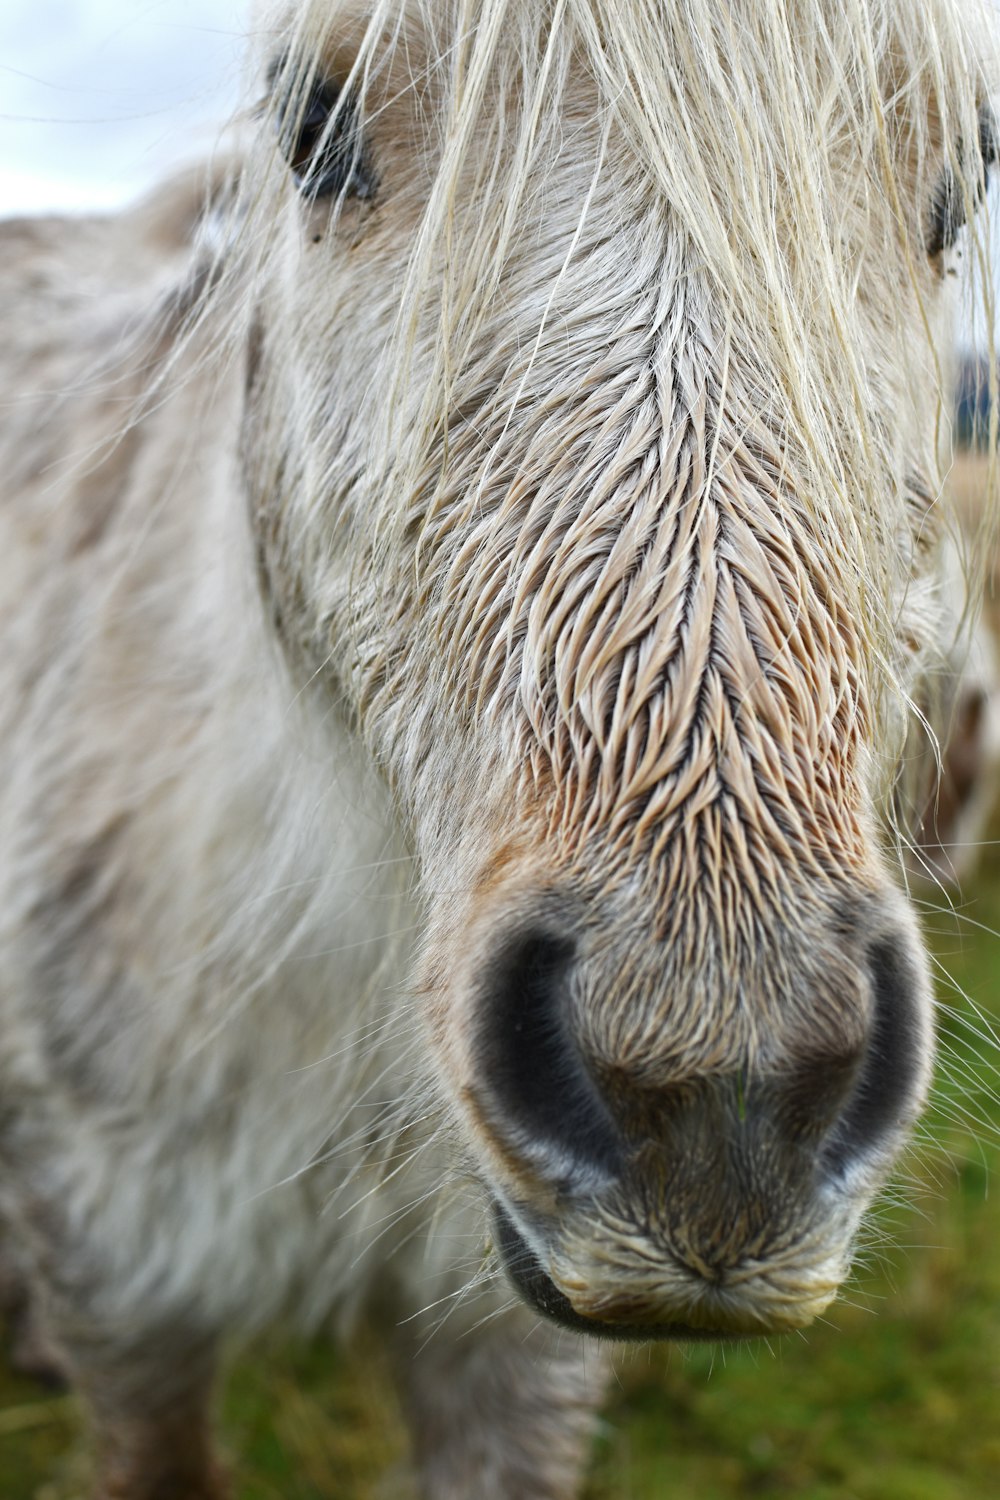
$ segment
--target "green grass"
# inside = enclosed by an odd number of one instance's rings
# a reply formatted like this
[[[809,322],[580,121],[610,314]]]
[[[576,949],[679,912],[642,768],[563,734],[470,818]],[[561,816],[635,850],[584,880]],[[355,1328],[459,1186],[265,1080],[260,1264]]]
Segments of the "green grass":
[[[998,1086],[1000,1053],[974,1039],[975,1012],[955,999],[960,1016],[942,1018],[943,1054],[982,1080],[964,1098],[943,1082],[923,1143],[911,1156],[891,1207],[883,1209],[850,1286],[824,1323],[802,1336],[725,1353],[706,1347],[642,1350],[624,1359],[597,1438],[586,1500],[728,1500],[743,1496],[808,1500],[982,1500],[1000,1492],[1000,1108],[988,1091]],[[377,1350],[266,1343],[239,1361],[227,1383],[220,1422],[223,1444],[237,1472],[237,1500],[400,1500],[406,1441],[392,1388]],[[48,1399],[38,1388],[0,1372],[0,1495],[5,1500],[82,1500],[86,1493],[86,1455],[72,1398]],[[1000,939],[965,920],[940,916],[927,918],[930,939],[950,972],[983,1012],[999,1014]],[[966,916],[1000,931],[1000,850],[990,849]],[[974,1126],[951,1118],[957,1101],[978,1119]]]

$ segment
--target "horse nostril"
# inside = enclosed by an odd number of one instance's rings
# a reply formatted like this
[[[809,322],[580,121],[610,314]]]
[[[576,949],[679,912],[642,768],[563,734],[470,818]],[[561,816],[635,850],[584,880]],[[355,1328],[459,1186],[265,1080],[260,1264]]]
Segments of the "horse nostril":
[[[910,1121],[919,1093],[919,1082],[926,1050],[919,1000],[924,983],[901,938],[885,936],[873,943],[867,952],[873,991],[873,1011],[870,1029],[844,1110],[830,1138],[825,1155],[827,1165],[841,1172],[868,1151],[876,1149]]]
[[[603,1176],[618,1170],[619,1148],[615,1127],[575,1040],[570,1015],[574,944],[568,939],[542,930],[523,934],[505,947],[492,967],[483,998],[483,1020],[479,1036],[479,1059],[491,1122],[498,1133],[533,1156],[540,1150],[564,1158],[576,1177],[595,1170]]]

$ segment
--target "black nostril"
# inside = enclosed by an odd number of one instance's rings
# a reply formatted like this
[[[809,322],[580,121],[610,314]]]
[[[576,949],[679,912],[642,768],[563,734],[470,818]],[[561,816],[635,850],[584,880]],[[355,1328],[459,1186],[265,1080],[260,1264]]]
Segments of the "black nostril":
[[[843,1170],[862,1155],[884,1143],[885,1139],[909,1121],[922,1064],[922,1041],[918,997],[923,984],[901,942],[884,937],[870,946],[868,957],[873,989],[873,1014],[869,1032],[846,1106],[827,1146],[826,1162],[836,1170]]]
[[[614,1125],[573,1035],[571,1011],[574,944],[567,938],[536,930],[505,946],[492,966],[482,996],[482,1020],[479,1036],[479,1060],[493,1126],[507,1139],[536,1155],[538,1148],[568,1158],[575,1170],[597,1170],[603,1175],[618,1169],[619,1145]]]

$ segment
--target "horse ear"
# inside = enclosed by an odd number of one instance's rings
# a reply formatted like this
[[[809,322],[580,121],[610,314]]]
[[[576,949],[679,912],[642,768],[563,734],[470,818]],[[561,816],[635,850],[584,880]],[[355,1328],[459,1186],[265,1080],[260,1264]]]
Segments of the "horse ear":
[[[967,209],[971,197],[972,207],[977,208],[985,196],[991,168],[1000,160],[1000,119],[992,105],[983,105],[980,111],[976,156],[970,182],[964,183],[957,177],[951,166],[946,167],[934,197],[926,243],[928,254],[933,257],[952,247],[968,216]],[[964,167],[965,146],[959,146],[959,163]]]

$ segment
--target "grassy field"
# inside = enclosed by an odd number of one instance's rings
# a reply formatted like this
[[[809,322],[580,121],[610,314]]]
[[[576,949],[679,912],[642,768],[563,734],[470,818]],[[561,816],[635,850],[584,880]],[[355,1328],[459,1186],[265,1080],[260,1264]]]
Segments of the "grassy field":
[[[968,1003],[951,997],[958,1015],[942,1014],[943,1056],[958,1073],[968,1069],[978,1081],[964,1095],[943,1078],[922,1145],[907,1161],[905,1178],[877,1223],[852,1283],[825,1323],[802,1336],[724,1354],[706,1347],[643,1351],[625,1359],[594,1450],[587,1500],[720,1500],[735,1496],[803,1497],[807,1500],[984,1500],[1000,1491],[1000,1105],[989,1098],[1000,1076],[1000,1052],[971,1035],[981,1025]],[[221,1417],[224,1446],[236,1463],[238,1500],[398,1500],[407,1491],[403,1475],[406,1444],[392,1390],[376,1354],[278,1343],[264,1345],[238,1363],[227,1384]],[[36,1387],[0,1374],[0,1495],[5,1500],[84,1500],[87,1462],[73,1400],[47,1397]],[[988,849],[975,896],[960,914],[928,918],[929,936],[956,981],[984,1011],[996,1014],[1000,959],[1000,927],[1000,847]],[[977,1123],[961,1124],[966,1109]]]

